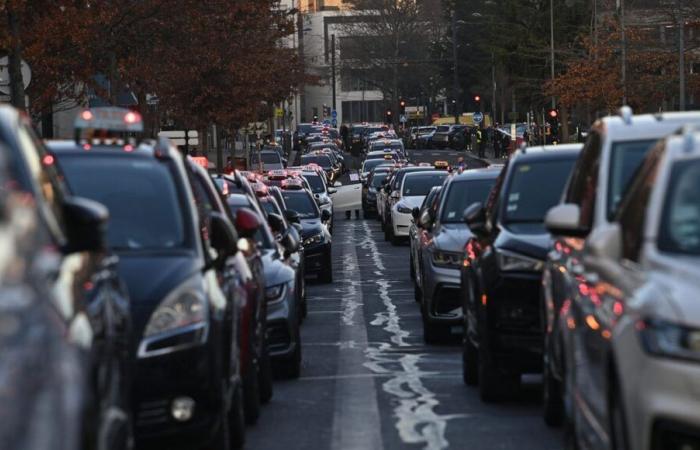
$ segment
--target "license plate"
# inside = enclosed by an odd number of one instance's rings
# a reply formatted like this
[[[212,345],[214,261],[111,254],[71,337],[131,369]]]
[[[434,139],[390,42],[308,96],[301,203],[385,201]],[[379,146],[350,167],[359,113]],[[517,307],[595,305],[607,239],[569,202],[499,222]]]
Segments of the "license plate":
[[[463,332],[463,326],[451,326],[450,329],[451,334],[462,334]]]

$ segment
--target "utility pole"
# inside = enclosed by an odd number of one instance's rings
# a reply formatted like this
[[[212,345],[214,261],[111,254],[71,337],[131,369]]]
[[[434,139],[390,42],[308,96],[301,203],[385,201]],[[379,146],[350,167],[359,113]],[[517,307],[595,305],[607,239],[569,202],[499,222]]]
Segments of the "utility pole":
[[[332,110],[336,112],[336,43],[335,34],[331,34],[331,57],[332,79]]]
[[[453,69],[453,89],[454,123],[457,124],[459,123],[458,107],[459,103],[458,101],[459,91],[458,63],[457,36],[456,3],[452,13],[451,21],[452,31]]]
[[[492,85],[491,108],[491,120],[495,122],[496,116],[496,101],[497,87],[495,73],[495,57],[493,51],[491,54],[491,66],[492,64],[491,70]]]
[[[554,80],[555,74],[555,63],[554,59],[555,55],[554,48],[554,14],[553,1],[555,0],[550,0],[550,59],[551,79]],[[556,100],[553,94],[551,98],[551,107],[556,109]]]
[[[679,40],[679,110],[683,112],[686,108],[686,90],[684,52],[685,52],[684,33],[684,29],[683,4],[682,0],[677,0],[678,10]]]
[[[626,73],[627,69],[626,64],[626,56],[627,51],[626,44],[625,21],[625,17],[624,0],[617,0],[620,11],[621,40],[621,50],[622,66],[621,70],[622,84],[623,97],[622,98],[622,104],[625,105],[627,104],[627,96]]]
[[[304,45],[304,28],[303,17],[300,7],[297,16],[298,49],[298,53],[302,68],[305,73]],[[305,86],[301,86],[299,94],[299,115],[297,118],[297,123],[306,122],[306,109]]]

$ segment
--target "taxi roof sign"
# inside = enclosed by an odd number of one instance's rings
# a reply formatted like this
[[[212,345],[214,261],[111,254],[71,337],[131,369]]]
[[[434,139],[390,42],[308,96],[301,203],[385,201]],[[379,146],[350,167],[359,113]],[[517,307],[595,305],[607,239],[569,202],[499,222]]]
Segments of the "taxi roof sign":
[[[208,169],[209,162],[207,157],[201,156],[190,156],[191,160],[196,164],[206,169]]]
[[[300,179],[296,178],[289,178],[291,179],[284,180],[282,183],[282,189],[291,190],[300,190],[304,188],[303,183]]]
[[[144,128],[142,117],[138,112],[132,111],[124,108],[112,107],[100,107],[83,110],[75,119],[74,126],[75,130],[88,129],[98,129],[122,132],[133,132],[138,133],[143,132]]]
[[[446,169],[450,166],[449,165],[448,161],[440,160],[434,162],[434,166],[435,168]]]

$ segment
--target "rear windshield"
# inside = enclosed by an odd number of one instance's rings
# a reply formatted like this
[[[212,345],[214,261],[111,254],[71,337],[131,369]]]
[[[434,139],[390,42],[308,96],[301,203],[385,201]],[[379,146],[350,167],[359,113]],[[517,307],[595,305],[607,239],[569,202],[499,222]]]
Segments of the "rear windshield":
[[[611,152],[607,206],[607,214],[609,219],[612,219],[616,211],[620,201],[633,175],[640,165],[643,159],[648,152],[657,141],[655,140],[640,140],[642,141],[620,142],[613,144]]]
[[[443,173],[429,174],[413,174],[405,178],[402,191],[403,196],[425,196],[430,192],[431,188],[442,184],[447,175],[447,171]]]
[[[383,159],[375,159],[367,160],[363,163],[362,172],[369,172],[375,167],[385,162],[386,161],[382,158]]]
[[[281,163],[281,158],[279,154],[275,153],[271,153],[262,153],[261,154],[255,153],[250,154],[250,162],[254,164],[259,162],[258,155],[264,164],[277,164]]]
[[[670,182],[665,198],[661,225],[659,232],[658,243],[659,250],[666,252],[692,255],[696,256],[700,255],[700,160],[691,162],[675,163],[671,171]]]
[[[386,155],[390,155],[392,160],[393,159],[398,159],[398,155],[394,152],[390,152],[385,152],[373,154],[368,154],[366,157],[366,161],[375,160],[384,160]]]
[[[319,175],[311,175],[307,174],[302,176],[304,177],[308,183],[313,193],[322,193],[326,192],[326,187],[322,179]]]
[[[70,189],[77,195],[100,202],[108,208],[110,216],[107,233],[108,245],[116,251],[160,250],[186,247],[188,241],[185,229],[184,213],[180,205],[185,203],[180,197],[178,190],[167,166],[155,160],[117,156],[82,156],[66,155],[60,157],[60,164]]]
[[[531,223],[538,224],[543,223],[546,212],[560,201],[562,192],[575,161],[575,157],[547,161],[529,162],[523,162],[514,166],[510,183],[506,191],[505,208],[503,219],[503,223]]]
[[[301,165],[305,165],[314,163],[323,168],[328,169],[332,167],[332,163],[329,157],[325,155],[306,155],[301,157]]]
[[[458,223],[462,221],[463,213],[466,208],[472,204],[478,202],[485,202],[491,189],[495,183],[496,179],[491,179],[469,180],[452,182],[446,195],[441,215],[441,223]]]
[[[312,197],[307,193],[303,191],[286,191],[282,194],[287,207],[287,209],[295,211],[299,214],[300,218],[306,219],[309,218],[316,218],[320,216],[318,208]]]
[[[371,185],[371,186],[376,188],[380,187],[383,181],[387,178],[388,174],[388,172],[381,172],[379,173],[375,173],[372,178]]]

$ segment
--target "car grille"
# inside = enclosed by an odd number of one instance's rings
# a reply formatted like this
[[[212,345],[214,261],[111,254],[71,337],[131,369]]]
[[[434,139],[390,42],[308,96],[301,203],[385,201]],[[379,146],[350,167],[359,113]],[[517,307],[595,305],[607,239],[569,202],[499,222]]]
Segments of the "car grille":
[[[289,347],[291,343],[291,337],[288,331],[287,327],[282,324],[276,324],[274,325],[268,325],[268,333],[267,331],[268,344],[271,351],[283,350]]]
[[[158,401],[141,402],[138,406],[136,421],[137,427],[146,427],[163,424],[169,420],[168,410],[169,400],[156,400]]]

